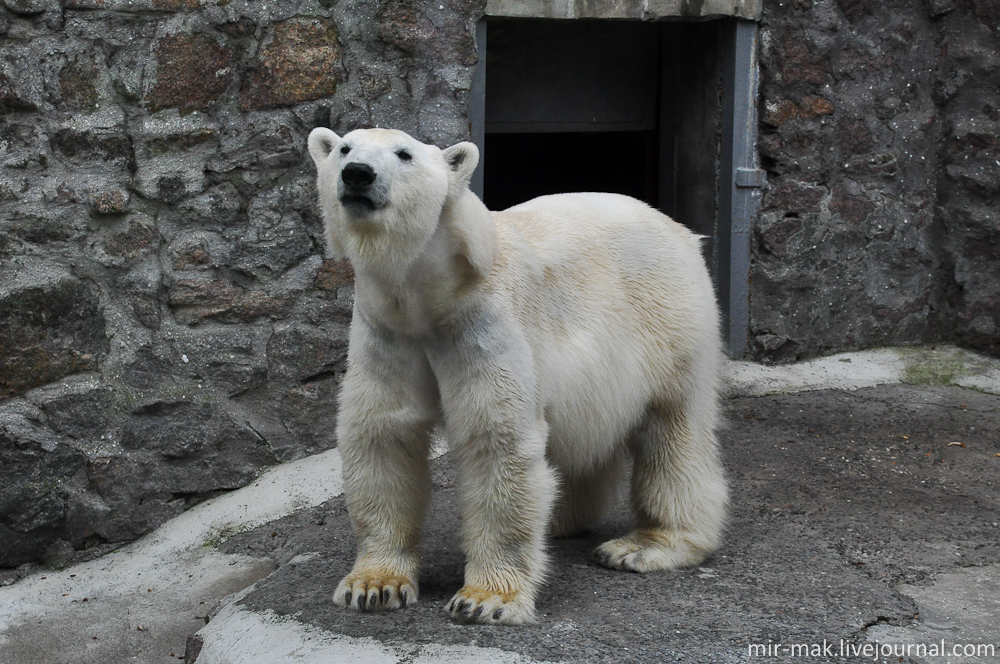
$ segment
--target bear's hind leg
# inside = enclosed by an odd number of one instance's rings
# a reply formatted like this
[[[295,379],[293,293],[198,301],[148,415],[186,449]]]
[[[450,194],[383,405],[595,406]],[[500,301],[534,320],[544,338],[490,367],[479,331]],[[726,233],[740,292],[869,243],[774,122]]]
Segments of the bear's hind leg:
[[[550,527],[553,537],[569,537],[599,523],[604,518],[610,501],[614,498],[618,484],[622,476],[622,467],[623,459],[621,454],[616,454],[597,469],[582,473],[562,472],[559,492],[555,505]]]
[[[719,458],[714,430],[715,419],[714,404],[693,405],[689,403],[651,408],[645,426],[635,433],[631,442],[634,459],[631,502],[636,515],[636,529],[627,536],[604,543],[594,552],[597,561],[608,567],[638,572],[648,572],[692,566],[701,562],[719,546],[724,526],[727,497],[727,488]]]

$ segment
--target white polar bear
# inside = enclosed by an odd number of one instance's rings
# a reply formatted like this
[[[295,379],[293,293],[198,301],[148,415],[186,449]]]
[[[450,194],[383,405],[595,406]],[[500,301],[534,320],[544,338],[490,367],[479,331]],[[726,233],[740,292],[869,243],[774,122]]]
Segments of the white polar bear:
[[[343,463],[345,494],[359,547],[354,567],[335,590],[334,603],[365,611],[397,609],[417,601],[420,535],[431,486],[428,457],[432,428],[442,423],[459,467],[463,538],[466,557],[465,584],[446,606],[453,618],[482,623],[519,624],[533,620],[535,598],[546,571],[545,536],[574,533],[600,520],[627,457],[633,460],[631,499],[637,529],[598,548],[595,558],[607,567],[644,572],[696,565],[719,546],[728,494],[716,447],[717,379],[721,356],[715,295],[694,234],[641,202],[619,195],[590,193],[547,196],[492,214],[467,187],[480,155],[471,142],[441,150],[394,130],[356,130],[342,137],[322,127],[309,135],[308,146],[318,170],[318,190],[331,252],[351,260],[356,276],[356,299],[337,432]]]

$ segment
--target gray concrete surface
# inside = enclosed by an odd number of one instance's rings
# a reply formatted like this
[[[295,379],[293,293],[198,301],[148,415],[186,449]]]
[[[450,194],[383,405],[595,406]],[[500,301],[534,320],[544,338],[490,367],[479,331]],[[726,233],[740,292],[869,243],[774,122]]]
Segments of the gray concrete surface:
[[[1000,482],[1000,398],[958,388],[891,386],[846,392],[825,390],[798,394],[734,399],[728,402],[729,425],[722,437],[733,489],[732,518],[726,545],[700,568],[675,573],[641,576],[607,570],[590,561],[590,552],[604,540],[625,533],[631,521],[623,506],[608,522],[585,537],[552,541],[553,572],[540,600],[538,624],[524,628],[455,625],[445,618],[443,606],[461,584],[463,559],[456,530],[456,480],[448,454],[434,462],[435,496],[428,528],[421,605],[403,612],[377,616],[343,611],[330,603],[328,594],[353,561],[353,542],[343,498],[228,540],[221,549],[287,562],[239,601],[247,611],[288,616],[331,633],[398,646],[425,643],[496,648],[534,660],[567,662],[750,661],[749,644],[866,644],[874,627],[912,625],[922,611],[917,598],[933,603],[936,576],[942,575],[946,595],[982,584],[977,577],[962,577],[962,571],[974,565],[982,578],[996,584],[1000,559]],[[992,625],[956,622],[945,638],[950,642],[1000,643],[995,602]],[[932,635],[919,631],[895,634],[922,644]],[[872,660],[834,657],[828,661]]]
[[[190,662],[202,641],[198,664],[273,662],[680,662],[822,661],[833,662],[997,662],[1000,638],[1000,396],[951,384],[899,384],[970,381],[994,393],[995,362],[945,349],[913,356],[913,351],[846,355],[785,369],[732,365],[726,427],[721,434],[734,498],[725,546],[698,569],[644,576],[603,569],[589,559],[595,545],[628,529],[629,517],[623,503],[607,522],[584,537],[552,541],[552,573],[539,601],[539,622],[528,627],[468,626],[449,621],[442,607],[462,581],[462,556],[457,535],[456,480],[448,453],[433,460],[435,493],[426,534],[421,603],[386,616],[358,614],[333,608],[329,595],[352,562],[354,544],[340,490],[336,450],[277,469],[246,489],[205,502],[139,542],[100,559],[61,570],[42,570],[0,590],[0,661],[15,664],[78,662],[163,662],[182,657],[188,632],[200,629],[187,655]],[[879,385],[836,389],[843,366]],[[952,656],[954,646],[995,647],[969,656]],[[157,577],[156,592],[145,592],[137,573]],[[944,644],[946,657],[921,655]],[[214,605],[206,625],[202,609]],[[251,584],[220,602],[223,594]]]

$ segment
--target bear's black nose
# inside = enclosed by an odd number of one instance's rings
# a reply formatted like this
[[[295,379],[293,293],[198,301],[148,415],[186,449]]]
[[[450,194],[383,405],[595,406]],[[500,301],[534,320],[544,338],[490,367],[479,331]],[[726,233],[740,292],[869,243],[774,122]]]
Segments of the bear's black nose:
[[[371,184],[376,180],[376,175],[373,169],[366,164],[353,162],[346,165],[342,171],[342,178],[345,184],[352,187],[363,187]]]

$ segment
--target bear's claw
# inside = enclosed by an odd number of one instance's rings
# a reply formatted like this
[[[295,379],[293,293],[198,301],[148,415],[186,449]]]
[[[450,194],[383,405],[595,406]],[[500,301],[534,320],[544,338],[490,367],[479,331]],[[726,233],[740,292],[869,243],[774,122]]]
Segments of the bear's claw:
[[[465,586],[446,604],[446,610],[452,617],[461,621],[485,624],[506,624],[513,625],[534,622],[533,602],[527,599],[523,593],[499,593],[475,587]]]
[[[393,610],[405,607],[416,602],[418,595],[416,583],[407,577],[388,573],[367,573],[359,574],[353,573],[341,581],[333,597],[335,605],[363,612],[375,612]]]

